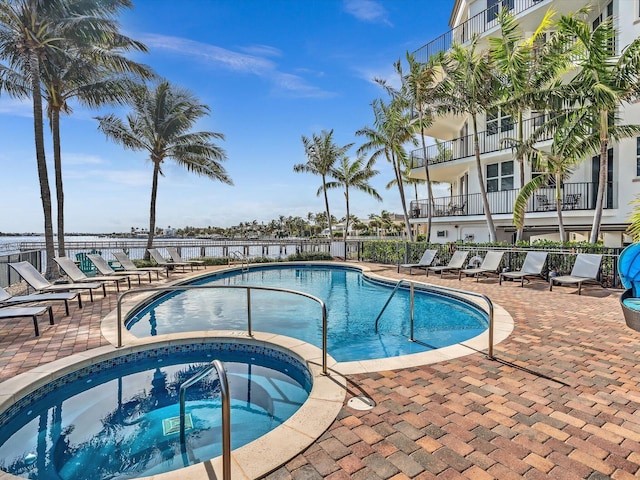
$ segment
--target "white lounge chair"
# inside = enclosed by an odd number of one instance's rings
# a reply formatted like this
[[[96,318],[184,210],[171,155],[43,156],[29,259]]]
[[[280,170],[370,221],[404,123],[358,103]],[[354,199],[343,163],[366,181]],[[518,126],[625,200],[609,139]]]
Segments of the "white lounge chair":
[[[459,270],[459,280],[461,280],[462,274],[469,276],[475,277],[477,282],[480,276],[485,276],[488,274],[494,274],[498,275],[500,266],[505,251],[488,251],[486,254],[482,263],[479,267],[463,269]]]
[[[431,266],[426,268],[426,274],[428,277],[429,271],[440,273],[441,279],[444,272],[450,272],[459,271],[463,266],[468,256],[469,252],[457,250],[453,254],[448,264],[440,266]]]
[[[128,256],[124,251],[120,252],[113,252],[113,255],[123,268],[125,272],[138,271],[150,272],[149,275],[153,272],[155,272],[157,276],[157,279],[159,279],[159,272],[166,270],[162,267],[137,267],[136,265]],[[150,279],[151,282],[151,276]]]
[[[529,251],[526,255],[522,268],[518,271],[504,272],[500,273],[499,279],[499,283],[501,286],[503,278],[506,278],[515,280],[520,279],[521,283],[521,287],[523,287],[525,279],[529,281],[528,277],[539,277],[544,279],[542,275],[542,272],[548,256],[548,252],[538,251]]]
[[[570,275],[551,277],[549,284],[549,290],[551,291],[554,284],[576,284],[578,287],[578,294],[581,295],[582,283],[600,283],[597,279],[599,272],[602,259],[602,254],[588,254],[582,253],[577,255],[575,262]]]
[[[173,263],[178,264],[187,263],[190,267],[193,272],[194,265],[198,270],[200,266],[205,266],[205,262],[201,260],[192,260],[194,259],[187,260],[182,258],[178,251],[176,247],[165,247],[170,256]]]
[[[0,319],[6,319],[24,317],[32,317],[35,332],[35,336],[39,336],[39,330],[37,321],[37,317],[45,313],[49,313],[49,321],[51,325],[54,325],[54,320],[51,306],[20,307],[6,307],[0,308]]]
[[[171,261],[166,260],[155,247],[147,250],[155,262],[160,266],[165,268],[167,276],[169,275],[169,271],[174,268],[178,266],[182,267],[183,271],[185,271],[185,267],[190,266],[192,270],[194,268],[186,262],[178,262],[178,263]]]
[[[76,283],[97,282],[102,282],[104,289],[107,282],[114,283],[118,292],[120,291],[120,282],[124,281],[128,281],[128,287],[131,287],[129,279],[124,277],[97,276],[89,277],[83,272],[80,269],[72,259],[68,257],[54,257],[54,260],[71,280]]]
[[[129,289],[130,287],[130,281],[131,277],[136,277],[138,280],[138,284],[141,285],[141,276],[149,274],[149,280],[151,283],[151,275],[149,272],[135,271],[115,271],[100,254],[87,254],[87,258],[92,262],[101,275],[108,277],[125,277],[129,283]]]
[[[106,290],[103,282],[95,282],[75,283],[71,282],[67,283],[53,284],[46,279],[32,264],[26,261],[9,263],[9,266],[17,272],[23,279],[27,283],[37,292],[60,292],[76,290],[88,290],[91,302],[93,302],[93,290],[101,287],[106,298]]]
[[[410,264],[399,264],[397,268],[397,272],[400,273],[400,268],[409,268],[409,274],[412,274],[412,268],[426,269],[431,265],[436,255],[437,250],[433,249],[426,249],[418,263]]]
[[[8,293],[4,288],[0,287],[0,306],[11,306],[43,302],[64,301],[66,315],[69,316],[69,300],[78,299],[78,307],[82,309],[81,295],[77,292],[44,293],[40,294],[23,295],[15,296]]]

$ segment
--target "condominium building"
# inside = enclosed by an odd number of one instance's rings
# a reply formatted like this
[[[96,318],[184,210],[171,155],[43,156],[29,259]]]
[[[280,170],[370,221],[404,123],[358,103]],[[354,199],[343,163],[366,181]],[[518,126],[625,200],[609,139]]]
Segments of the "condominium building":
[[[426,159],[421,148],[412,152],[412,177],[425,179],[424,161],[428,162],[431,181],[450,186],[447,191],[438,186],[432,203],[432,241],[443,243],[454,241],[489,242],[489,233],[484,212],[474,151],[472,123],[469,116],[449,115],[436,118],[426,134],[439,142],[426,148]],[[595,28],[605,18],[612,17],[616,32],[615,48],[619,52],[640,35],[640,0],[456,0],[450,18],[450,30],[415,51],[417,61],[425,61],[433,54],[450,48],[453,42],[466,45],[475,33],[480,36],[480,45],[486,46],[488,37],[500,35],[497,17],[500,10],[507,7],[515,17],[526,37],[532,34],[550,7],[560,15],[576,11],[585,6],[591,7],[589,20]],[[508,142],[502,140],[515,137],[518,121],[499,109],[480,114],[478,121],[478,132],[484,181],[498,241],[514,241],[516,228],[513,223],[513,205],[520,189],[520,167]],[[606,190],[600,234],[606,246],[620,246],[630,241],[625,232],[633,208],[630,203],[640,192],[640,137],[626,139],[609,145]],[[588,240],[593,222],[600,165],[598,156],[580,163],[570,177],[562,182],[562,217],[570,241]],[[554,186],[538,189],[527,205],[523,239],[529,240],[540,238],[559,239]],[[428,199],[411,202],[411,222],[424,232],[427,219]],[[622,124],[640,124],[640,103],[623,105],[618,114]],[[544,112],[528,111],[521,122],[525,136],[546,120]],[[535,175],[529,163],[525,162],[524,171],[525,184]],[[539,147],[547,149],[551,141],[540,142]]]

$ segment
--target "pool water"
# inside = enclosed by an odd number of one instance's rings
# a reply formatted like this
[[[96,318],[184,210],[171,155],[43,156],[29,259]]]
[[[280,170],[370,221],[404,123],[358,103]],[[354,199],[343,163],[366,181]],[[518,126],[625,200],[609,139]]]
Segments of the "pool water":
[[[277,287],[301,291],[318,297],[326,303],[328,323],[328,353],[339,362],[383,358],[427,351],[459,343],[474,337],[485,331],[488,325],[487,315],[476,306],[451,296],[415,290],[414,342],[407,341],[410,335],[410,304],[408,288],[401,288],[396,292],[379,321],[378,334],[375,330],[375,321],[391,293],[394,285],[368,279],[357,269],[345,267],[312,265],[308,266],[269,266],[252,269],[244,273],[236,271],[208,276],[196,284],[244,285]],[[126,326],[137,338],[170,333],[204,330],[247,330],[247,302],[245,289],[199,289],[167,295],[134,313]],[[321,309],[317,302],[300,296],[276,292],[251,290],[252,324],[254,330],[281,334],[301,339],[318,347],[322,345]]]
[[[221,455],[221,407],[219,384],[215,372],[190,387],[186,393],[186,411],[187,415],[186,448],[181,448],[179,437],[179,386],[215,358],[223,361],[228,378],[231,401],[232,449],[253,441],[281,424],[295,412],[308,397],[311,386],[308,371],[295,359],[279,352],[274,357],[267,348],[253,347],[253,351],[177,351],[161,353],[142,359],[128,359],[102,368],[98,363],[59,386],[46,386],[37,391],[33,403],[28,402],[0,427],[0,469],[15,475],[38,480],[91,480],[124,479],[157,474],[180,468]]]

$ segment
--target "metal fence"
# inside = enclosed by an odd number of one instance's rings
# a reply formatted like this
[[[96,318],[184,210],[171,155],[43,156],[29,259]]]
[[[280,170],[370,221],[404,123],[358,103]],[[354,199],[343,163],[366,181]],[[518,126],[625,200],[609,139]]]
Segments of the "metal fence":
[[[576,253],[596,253],[604,255],[600,272],[600,281],[605,287],[620,288],[621,284],[617,272],[617,264],[621,248],[608,248],[593,246],[574,248],[524,248],[508,246],[493,246],[466,244],[428,244],[424,242],[410,242],[400,239],[351,239],[344,241],[297,239],[255,241],[213,241],[199,240],[192,242],[183,241],[163,242],[156,245],[160,252],[167,256],[165,247],[176,246],[184,259],[207,258],[229,259],[233,252],[241,252],[249,261],[286,260],[290,255],[319,252],[330,254],[334,257],[342,259],[386,264],[417,263],[427,247],[437,250],[437,263],[447,264],[454,250],[470,250],[470,256],[484,256],[488,250],[505,250],[503,267],[512,270],[519,270],[528,251],[535,250],[544,250],[549,252],[545,275],[552,271],[562,274],[570,273]],[[98,252],[109,261],[114,261],[113,251],[124,250],[134,260],[143,259],[146,244],[134,241],[120,240],[116,242],[89,242],[80,244],[72,243],[67,244],[67,256],[72,258],[93,251]],[[0,255],[0,286],[4,287],[19,282],[19,276],[7,265],[11,262],[29,261],[40,271],[45,271],[47,262],[44,246],[28,243],[20,253]]]

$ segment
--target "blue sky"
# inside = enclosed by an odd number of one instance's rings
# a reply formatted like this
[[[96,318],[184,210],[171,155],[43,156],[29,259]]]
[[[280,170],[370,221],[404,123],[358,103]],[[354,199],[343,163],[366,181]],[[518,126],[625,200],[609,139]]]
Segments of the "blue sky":
[[[303,216],[324,210],[322,198],[315,195],[321,178],[305,173],[293,173],[293,164],[306,162],[301,137],[333,129],[336,144],[356,143],[349,153],[352,157],[364,140],[354,132],[373,122],[371,101],[387,96],[372,78],[385,78],[397,83],[392,63],[445,32],[454,0],[215,0],[134,0],[135,8],[121,16],[123,32],[147,45],[149,53],[135,58],[153,67],[158,74],[190,91],[211,108],[211,115],[198,123],[196,129],[223,133],[226,138],[220,143],[229,158],[224,164],[235,186],[229,186],[190,174],[168,160],[158,187],[157,225],[161,227],[208,226],[231,226],[243,221],[266,222],[281,215]],[[152,168],[143,152],[134,152],[110,142],[98,131],[95,116],[112,112],[124,117],[128,110],[107,106],[98,111],[75,106],[73,114],[61,119],[66,231],[94,233],[127,232],[133,227],[148,228]],[[30,103],[0,96],[0,199],[4,212],[0,220],[0,232],[43,232],[43,219],[37,175]],[[360,192],[352,193],[351,212],[361,218],[385,210],[401,213],[398,189],[385,190],[385,185],[394,177],[388,163],[379,161],[376,167],[381,173],[371,182],[383,198],[382,203]],[[333,190],[330,196],[331,213],[340,218],[346,213],[342,190]],[[54,196],[52,144],[47,136],[47,161],[52,192]],[[420,197],[425,197],[426,187],[421,187]]]

